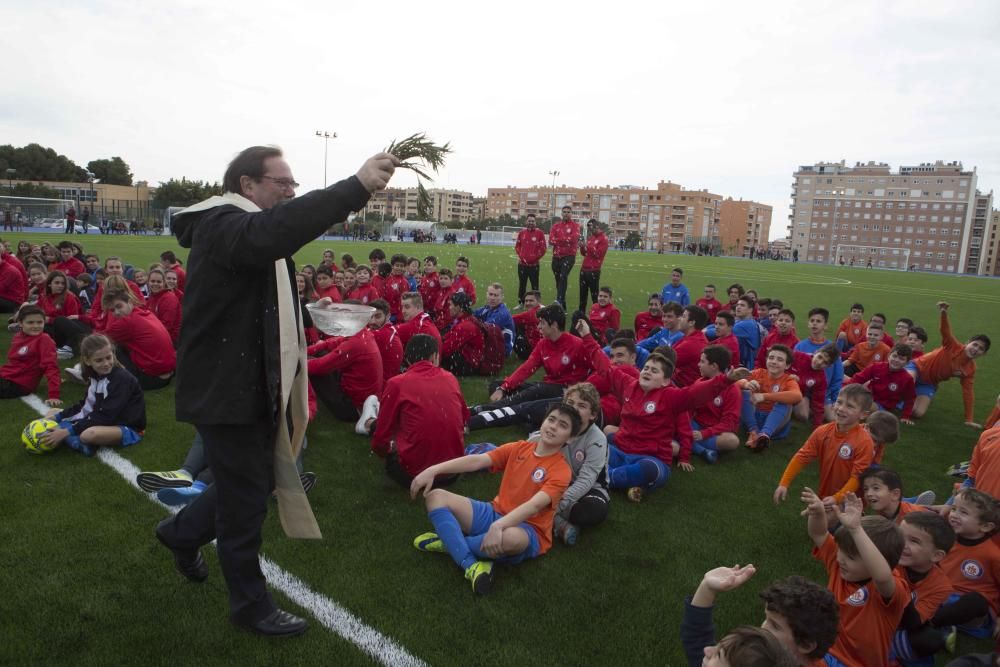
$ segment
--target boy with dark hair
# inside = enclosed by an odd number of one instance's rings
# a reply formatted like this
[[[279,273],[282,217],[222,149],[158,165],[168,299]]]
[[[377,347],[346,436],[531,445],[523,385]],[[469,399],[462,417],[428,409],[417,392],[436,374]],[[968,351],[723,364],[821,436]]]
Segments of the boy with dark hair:
[[[432,255],[428,255],[423,260],[423,275],[421,276],[417,290],[420,294],[423,301],[424,307],[429,315],[433,318],[436,314],[434,309],[438,294],[441,287],[438,281],[437,262],[437,258]]]
[[[613,292],[610,287],[602,286],[598,293],[597,299],[590,309],[589,318],[591,322],[606,340],[610,340],[621,326],[621,313],[612,300]]]
[[[714,332],[714,339],[707,331],[705,336],[709,337],[712,343],[724,346],[730,351],[731,361],[736,362],[740,359],[739,342],[732,330],[735,324],[735,317],[730,311],[718,312],[714,321],[715,327]]]
[[[385,299],[378,299],[368,304],[375,309],[367,326],[374,332],[374,338],[382,359],[382,366],[384,382],[400,374],[403,357],[403,346],[395,326],[389,321],[390,311],[390,304]]]
[[[884,329],[877,322],[868,325],[865,335],[865,341],[855,344],[844,363],[844,374],[849,376],[868,367],[872,364],[885,361],[889,357],[890,349],[882,340]]]
[[[715,322],[717,314],[721,311],[722,305],[716,297],[716,288],[714,284],[706,284],[704,288],[704,296],[697,300],[696,304],[704,309],[708,313],[710,322]]]
[[[410,290],[409,282],[405,274],[407,259],[405,254],[394,254],[391,259],[391,274],[385,279],[382,290],[383,297],[389,304],[392,323],[401,322],[401,303],[402,295]]]
[[[902,494],[902,482],[900,476],[894,471],[878,466],[872,466],[861,474],[859,480],[863,498],[872,512],[894,521],[898,524],[902,521],[903,517],[915,511],[929,511],[926,506],[916,504],[904,501]]]
[[[766,334],[763,328],[754,318],[755,303],[750,296],[742,296],[737,302],[734,312],[736,320],[733,331],[739,343],[740,351],[739,359],[741,365],[753,369],[757,351],[760,347]]]
[[[671,272],[670,282],[664,285],[661,291],[661,298],[663,303],[675,302],[684,307],[691,304],[688,288],[681,282],[683,275],[683,269],[679,267],[675,267]]]
[[[772,321],[773,325],[764,339],[756,355],[755,366],[760,367],[765,365],[768,351],[774,344],[781,344],[793,349],[798,344],[799,339],[795,331],[795,313],[789,309],[779,309],[776,316]]]
[[[321,265],[316,269],[315,276],[315,292],[317,300],[323,298],[328,298],[335,303],[340,303],[342,300],[342,296],[334,281],[333,274],[333,269],[328,265]]]
[[[375,248],[368,254],[369,264],[373,274],[377,272],[378,267],[386,260],[386,254],[381,248]]]
[[[456,293],[453,284],[453,271],[446,267],[439,270],[437,274],[438,288],[436,292],[437,296],[433,306],[433,315],[435,324],[443,334],[450,325],[452,320],[450,308],[451,300],[451,296]]]
[[[515,325],[516,333],[514,350],[520,359],[526,360],[541,338],[541,334],[538,328],[537,312],[540,307],[541,293],[535,289],[524,293],[523,298],[523,311],[512,316]]]
[[[892,336],[890,336],[887,330],[887,319],[884,313],[877,313],[872,314],[870,320],[870,324],[879,324],[883,330],[882,341],[890,350],[895,345],[895,341]],[[906,342],[901,340],[898,342]]]
[[[836,639],[838,628],[838,605],[830,591],[800,576],[791,576],[772,583],[759,594],[765,605],[762,629],[774,636],[794,658],[791,664],[810,667],[823,663],[823,657]],[[686,600],[684,616],[681,627],[681,639],[690,666],[703,665],[704,649],[714,642],[714,626],[712,618],[716,599],[719,593],[732,591],[738,588],[757,572],[753,564],[740,567],[719,567],[705,573],[694,595]],[[731,655],[727,655],[729,665],[742,664],[734,662]],[[766,662],[771,665],[780,663]]]
[[[808,327],[809,335],[795,346],[794,350],[812,354],[831,343],[825,336],[825,331],[829,318],[829,311],[824,308],[817,307],[811,309],[808,314]],[[839,357],[826,369],[827,383],[827,392],[825,400],[825,419],[831,422],[834,418],[834,411],[833,407],[842,385],[844,375],[842,362]]]
[[[640,342],[650,335],[653,330],[664,326],[663,309],[663,301],[659,294],[654,293],[649,295],[648,302],[648,311],[639,312],[635,317],[634,322],[634,327],[636,335],[636,341]]]
[[[887,361],[875,362],[850,377],[844,384],[863,384],[871,389],[877,409],[889,411],[901,409],[901,422],[911,425],[914,423],[911,418],[914,401],[916,397],[915,384],[912,377],[905,369],[911,358],[912,352],[909,346],[900,342],[891,349]]]
[[[680,330],[679,320],[684,312],[684,307],[674,301],[662,305],[662,326],[658,331],[653,330],[643,339],[637,342],[638,348],[651,352],[661,346],[672,346],[685,336],[684,332]]]
[[[884,411],[875,411],[865,418],[865,428],[872,439],[874,448],[872,461],[872,465],[880,465],[884,456],[887,445],[897,442],[900,434],[900,422],[894,414]]]
[[[731,385],[710,402],[691,410],[692,452],[704,458],[709,464],[717,462],[720,452],[731,451],[739,447],[739,438],[737,434],[739,426],[742,398],[738,385]],[[698,366],[701,378],[698,382],[710,381],[716,376],[726,371],[731,365],[731,356],[725,347],[718,345],[709,345],[702,350]]]
[[[477,375],[485,350],[485,337],[482,327],[474,321],[472,316],[471,301],[468,294],[457,292],[451,294],[449,308],[451,324],[444,334],[442,339],[441,366],[456,375],[462,376]]]
[[[698,306],[686,306],[678,320],[678,330],[684,335],[672,344],[676,353],[675,372],[673,378],[674,384],[679,387],[689,386],[700,378],[699,361],[703,349],[709,344],[703,330],[708,321],[708,316],[705,310]]]
[[[604,375],[595,373],[587,378],[587,382],[594,386],[599,393],[604,426],[616,426],[620,424],[622,406],[618,399],[611,391],[610,380]],[[609,346],[608,351],[611,364],[637,379],[640,370],[636,367],[637,348],[633,340],[626,338],[615,338]]]
[[[1000,605],[1000,547],[993,538],[1000,523],[1000,506],[992,496],[973,488],[963,488],[956,493],[947,520],[955,532],[957,542],[940,564],[954,587],[954,594],[935,613],[931,623],[936,627],[958,626],[961,631],[986,638],[991,635]]]
[[[866,667],[888,667],[891,641],[910,599],[909,587],[903,575],[895,571],[905,546],[901,528],[882,516],[862,516],[862,502],[852,493],[845,494],[843,511],[837,503],[831,507],[841,526],[834,537],[828,532],[826,515],[829,506],[808,487],[802,491],[801,499],[807,505],[808,533],[814,544],[813,557],[823,563],[828,573],[828,586],[840,605],[839,634],[829,652],[827,665],[862,665]]]
[[[469,258],[460,255],[456,260],[454,275],[453,288],[454,292],[464,292],[470,297],[470,304],[474,305],[476,302],[476,286],[467,274],[470,266]]]
[[[741,423],[748,433],[747,447],[758,454],[766,449],[772,440],[782,439],[788,435],[792,407],[802,401],[802,394],[797,382],[787,373],[793,361],[792,351],[786,346],[778,344],[773,346],[768,354],[765,367],[757,368],[751,371],[749,379],[740,383],[743,390],[741,414]]]
[[[355,426],[359,435],[372,434],[371,451],[386,459],[386,474],[404,488],[409,488],[414,478],[430,466],[462,456],[464,449],[464,424],[469,414],[457,380],[451,373],[440,368],[440,348],[437,340],[425,334],[415,334],[406,346],[407,371],[387,381],[373,414],[364,414]],[[458,475],[437,480],[438,486],[456,480]]]
[[[518,232],[515,243],[515,252],[518,258],[518,308],[523,306],[527,286],[530,280],[532,290],[538,291],[539,285],[539,279],[540,261],[547,251],[545,233],[536,228],[536,218],[535,214],[529,214],[526,219],[526,228]]]
[[[841,502],[846,495],[858,489],[859,477],[872,463],[873,441],[861,422],[871,407],[872,401],[871,394],[863,385],[851,385],[842,390],[835,405],[836,420],[816,428],[804,444],[789,462],[773,495],[775,505],[786,499],[789,486],[804,467],[814,460],[820,459],[820,482],[819,489],[823,502],[829,507]]]
[[[793,351],[793,363],[789,373],[798,383],[804,399],[793,407],[792,416],[802,421],[811,421],[814,428],[823,424],[825,417],[824,404],[827,386],[826,369],[836,361],[839,361],[839,353],[834,344],[828,344],[810,355],[800,351]]]
[[[948,316],[949,304],[942,301],[937,304],[940,311],[940,329],[942,342],[940,347],[912,361],[907,365],[907,369],[915,379],[917,397],[914,404],[913,418],[921,418],[925,414],[938,388],[938,384],[954,377],[960,377],[965,411],[965,424],[975,428],[982,428],[974,419],[974,378],[976,370],[975,360],[988,352],[991,342],[988,336],[981,334],[971,337],[967,343],[963,344],[954,337]]]
[[[919,326],[913,326],[905,337],[905,341],[911,348],[913,352],[912,359],[916,359],[920,357],[924,354],[924,348],[929,339],[928,335],[925,329]]]
[[[76,256],[77,248],[72,242],[65,240],[57,245],[60,261],[49,267],[49,271],[60,271],[67,275],[69,278],[74,279],[81,274],[86,272],[86,266]]]
[[[60,396],[61,381],[57,361],[55,342],[44,332],[45,322],[45,315],[42,309],[36,305],[28,305],[20,306],[15,316],[15,321],[20,324],[20,331],[13,335],[7,357],[7,363],[0,367],[0,399],[20,397],[30,394],[36,390],[43,375],[47,378],[48,397],[45,403],[50,406],[63,405]]]
[[[864,306],[859,303],[854,303],[851,307],[849,316],[842,321],[839,326],[837,332],[837,347],[844,353],[850,352],[853,347],[864,340],[868,324],[863,318],[864,312]]]
[[[317,396],[338,420],[355,422],[369,396],[382,394],[383,382],[382,358],[372,330],[365,327],[352,336],[328,338],[307,348],[309,380]]]
[[[572,473],[560,451],[567,441],[580,430],[581,418],[576,409],[557,403],[548,410],[539,433],[538,442],[522,441],[509,443],[487,453],[461,457],[429,467],[415,477],[410,487],[412,499],[423,492],[428,516],[436,531],[419,535],[414,541],[414,547],[421,551],[447,553],[464,572],[475,594],[487,595],[492,587],[494,562],[513,564],[544,554],[551,547],[553,518],[560,501],[572,478]],[[472,472],[485,469],[504,472],[499,491],[492,503],[484,503],[440,489],[432,489],[436,475]]]

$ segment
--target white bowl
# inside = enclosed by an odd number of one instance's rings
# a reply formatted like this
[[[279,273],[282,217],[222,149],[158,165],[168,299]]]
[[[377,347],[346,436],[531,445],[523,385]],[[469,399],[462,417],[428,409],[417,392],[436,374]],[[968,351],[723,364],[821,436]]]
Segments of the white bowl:
[[[328,336],[336,336],[345,337],[353,335],[362,330],[368,323],[375,309],[370,306],[338,303],[321,306],[311,303],[306,305],[316,327]]]

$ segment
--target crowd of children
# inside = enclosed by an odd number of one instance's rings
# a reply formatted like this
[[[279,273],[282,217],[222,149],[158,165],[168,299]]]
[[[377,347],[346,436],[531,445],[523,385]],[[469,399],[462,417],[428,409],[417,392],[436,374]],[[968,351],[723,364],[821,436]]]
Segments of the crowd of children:
[[[923,418],[940,382],[959,377],[965,405],[964,423],[978,428],[973,412],[975,361],[989,350],[991,339],[980,333],[962,344],[952,333],[947,303],[939,303],[941,346],[925,353],[928,333],[908,318],[899,318],[890,337],[885,316],[854,304],[830,341],[824,336],[831,314],[819,306],[808,311],[806,338],[798,339],[795,313],[777,299],[765,299],[735,283],[727,288],[728,303],[718,302],[714,284],[693,304],[679,267],[627,330],[610,286],[585,285],[594,305],[571,315],[557,302],[545,306],[533,272],[522,270],[516,313],[507,308],[501,283],[490,283],[479,306],[467,256],[444,268],[432,254],[422,259],[375,249],[366,266],[326,249],[318,265],[302,265],[295,275],[308,342],[310,388],[335,418],[354,423],[393,480],[424,498],[433,530],[415,538],[416,549],[449,554],[478,594],[490,591],[495,563],[513,564],[546,553],[555,538],[572,546],[583,529],[601,523],[617,488],[635,503],[668,483],[673,465],[691,472],[693,454],[712,464],[742,443],[758,454],[788,435],[793,418],[811,424],[813,432],[790,461],[772,494],[775,504],[787,500],[797,474],[812,461],[819,461],[819,490],[799,489],[816,557],[829,571],[828,590],[796,577],[775,583],[763,593],[766,619],[763,630],[737,629],[715,645],[711,611],[716,594],[737,587],[754,574],[753,566],[712,569],[687,604],[682,634],[691,665],[705,657],[739,665],[741,652],[778,664],[868,665],[915,664],[945,647],[954,628],[978,634],[991,631],[1000,605],[1000,547],[994,539],[1000,518],[1000,428],[995,410],[974,451],[965,484],[946,505],[905,500],[899,475],[881,466],[885,446],[899,438],[899,424]],[[90,456],[100,446],[127,446],[141,441],[146,424],[143,392],[167,387],[176,367],[175,347],[183,334],[184,266],[169,250],[147,269],[90,254],[73,242],[33,245],[23,241],[0,254],[0,310],[12,313],[9,328],[16,333],[0,376],[0,398],[34,393],[45,376],[55,429],[44,437]],[[314,326],[305,304],[368,304],[374,311],[368,326],[348,337],[327,337]],[[463,474],[486,469],[503,473],[499,493],[489,504],[444,489]],[[523,361],[512,373],[491,383],[488,403],[467,406],[455,375],[496,375],[504,359],[517,355]],[[88,385],[86,399],[61,411],[58,362],[78,355],[81,363],[66,372]],[[521,424],[532,436],[498,447],[464,443],[471,430]],[[144,489],[192,487],[205,468],[142,474]]]

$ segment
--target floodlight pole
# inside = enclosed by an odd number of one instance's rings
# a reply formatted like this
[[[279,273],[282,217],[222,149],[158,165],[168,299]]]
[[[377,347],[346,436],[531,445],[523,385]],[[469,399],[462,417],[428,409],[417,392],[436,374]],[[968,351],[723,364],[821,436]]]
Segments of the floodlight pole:
[[[12,185],[12,181],[13,177],[16,173],[16,168],[7,168],[6,173],[8,177],[10,194],[12,195],[13,190]]]
[[[547,173],[552,177],[552,189],[550,209],[550,217],[555,217],[555,185],[556,177],[560,175],[560,172],[556,170],[552,170]]]
[[[324,139],[324,188],[328,187],[327,186],[328,141],[331,138],[337,139],[337,133],[335,132],[331,133],[326,131],[316,131],[314,135]]]

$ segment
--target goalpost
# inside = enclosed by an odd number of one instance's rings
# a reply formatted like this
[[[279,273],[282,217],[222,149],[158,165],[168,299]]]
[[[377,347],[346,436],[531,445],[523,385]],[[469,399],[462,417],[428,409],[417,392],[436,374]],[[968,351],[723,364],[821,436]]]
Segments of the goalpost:
[[[5,219],[7,212],[10,212],[11,221],[17,230],[26,227],[47,228],[65,228],[65,213],[71,207],[75,207],[76,203],[70,199],[54,199],[12,196],[0,196],[0,221]],[[77,211],[78,219],[82,211]]]
[[[832,258],[832,262],[839,265],[866,268],[876,268],[906,271],[911,265],[910,261],[911,253],[909,248],[893,246],[872,246],[849,243],[847,244],[837,244]]]

